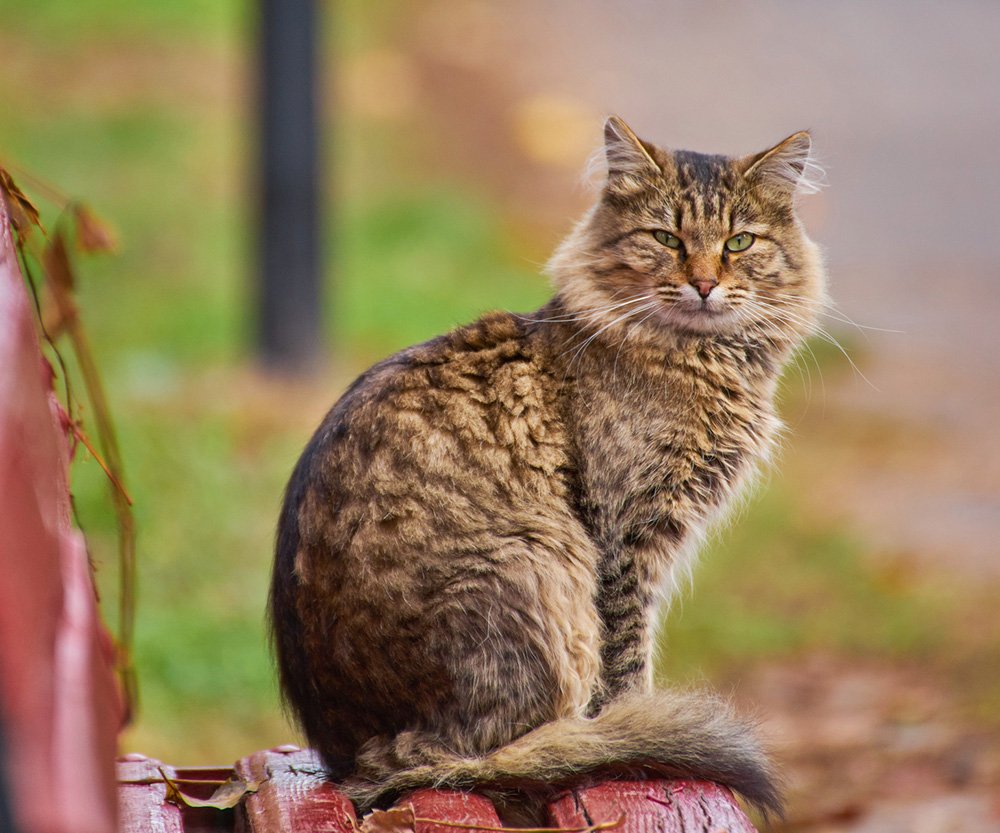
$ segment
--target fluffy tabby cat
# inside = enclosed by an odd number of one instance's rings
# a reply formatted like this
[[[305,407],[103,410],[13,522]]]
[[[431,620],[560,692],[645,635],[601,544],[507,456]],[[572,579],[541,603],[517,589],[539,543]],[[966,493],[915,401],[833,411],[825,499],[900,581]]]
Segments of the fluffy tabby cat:
[[[269,609],[283,690],[309,741],[362,808],[423,785],[482,786],[541,798],[550,790],[594,776],[640,770],[719,781],[767,810],[779,804],[769,766],[748,728],[712,695],[653,690],[651,659],[657,601],[685,569],[700,538],[768,454],[780,425],[772,401],[780,370],[812,325],[824,291],[821,261],[793,211],[793,197],[808,173],[809,135],[799,132],[764,153],[738,158],[662,150],[638,138],[615,116],[605,124],[607,177],[599,199],[548,264],[557,295],[535,314],[490,313],[468,326],[396,354],[363,374],[331,410],[303,453],[288,486],[279,526]]]

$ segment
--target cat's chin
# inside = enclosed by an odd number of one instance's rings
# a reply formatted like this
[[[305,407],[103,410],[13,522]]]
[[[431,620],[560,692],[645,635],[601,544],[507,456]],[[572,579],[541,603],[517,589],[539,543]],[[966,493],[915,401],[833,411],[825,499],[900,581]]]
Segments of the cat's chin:
[[[667,310],[658,317],[658,323],[675,332],[697,335],[731,335],[739,328],[740,316],[731,308],[721,308],[701,307],[687,308],[678,305]]]

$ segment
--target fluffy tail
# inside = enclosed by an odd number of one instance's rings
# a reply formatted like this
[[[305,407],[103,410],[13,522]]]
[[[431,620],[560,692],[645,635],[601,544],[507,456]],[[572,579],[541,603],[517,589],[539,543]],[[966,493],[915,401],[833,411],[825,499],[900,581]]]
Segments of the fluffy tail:
[[[642,773],[715,781],[733,789],[765,813],[781,813],[781,802],[773,773],[751,730],[734,717],[728,705],[712,695],[661,691],[628,696],[611,703],[595,718],[564,718],[544,725],[483,757],[462,757],[446,751],[423,733],[405,732],[390,741],[369,743],[358,760],[358,774],[342,786],[363,809],[407,791],[423,787],[470,788],[476,786],[542,797],[597,775],[610,776]]]

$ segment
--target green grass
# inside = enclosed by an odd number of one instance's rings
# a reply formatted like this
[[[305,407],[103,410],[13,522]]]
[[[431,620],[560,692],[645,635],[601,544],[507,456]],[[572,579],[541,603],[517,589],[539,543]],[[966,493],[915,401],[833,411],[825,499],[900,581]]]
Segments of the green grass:
[[[39,0],[18,11],[16,27],[24,35],[59,47],[76,43],[82,38],[99,38],[112,44],[123,37],[151,40],[181,38],[202,39],[224,34],[233,21],[241,19],[253,7],[233,0],[174,0],[164,3],[153,0],[87,0],[81,3],[70,0]]]
[[[248,6],[199,0],[133,3],[122,0],[48,0],[25,5],[4,37],[17,45],[16,82],[0,87],[0,155],[92,204],[121,230],[122,254],[88,261],[82,267],[81,303],[114,408],[139,530],[139,588],[136,657],[142,693],[141,717],[123,745],[180,764],[219,763],[292,737],[278,710],[263,621],[273,528],[284,482],[308,434],[339,391],[365,364],[495,307],[530,310],[547,295],[536,265],[512,242],[497,208],[469,186],[415,173],[421,147],[433,146],[425,124],[386,128],[340,114],[328,169],[340,200],[327,241],[331,371],[307,390],[260,379],[247,369],[253,218],[245,198],[250,165],[246,103],[226,96],[211,74],[222,70],[245,87],[245,68],[235,56],[248,47]],[[935,650],[926,599],[912,589],[898,587],[867,566],[857,542],[805,519],[790,492],[771,488],[703,557],[694,592],[670,616],[662,670],[671,679],[721,673],[733,664],[814,649],[895,655]],[[73,494],[99,570],[104,610],[114,624],[116,593],[114,529],[102,473],[84,457],[73,468]],[[139,73],[116,94],[93,80],[97,68],[125,42],[139,56],[149,49],[168,66],[206,66],[204,82]],[[393,25],[400,2],[367,3],[343,3],[334,36],[343,54],[376,44]],[[55,84],[79,86],[81,99],[64,94],[58,107],[47,102],[47,91]],[[63,74],[49,80],[43,70],[54,66]]]
[[[526,264],[517,262],[499,228],[495,210],[461,191],[426,188],[422,191],[389,193],[345,215],[340,240],[341,250],[342,290],[335,302],[336,333],[343,342],[375,354],[427,339],[493,308],[529,310],[541,305],[547,294],[546,282]]]
[[[702,554],[694,571],[694,586],[683,592],[660,631],[659,667],[662,678],[678,680],[721,675],[761,659],[789,657],[813,650],[901,659],[926,654],[940,646],[939,605],[929,593],[897,580],[890,572],[881,574],[865,560],[861,542],[806,515],[778,478],[731,527],[715,535]]]

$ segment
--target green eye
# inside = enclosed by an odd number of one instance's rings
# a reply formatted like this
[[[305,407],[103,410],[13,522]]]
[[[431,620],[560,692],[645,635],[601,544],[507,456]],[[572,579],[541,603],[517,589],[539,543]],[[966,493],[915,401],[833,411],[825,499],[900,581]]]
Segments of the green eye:
[[[742,232],[728,239],[724,245],[727,252],[741,252],[751,247],[755,241],[755,236],[748,232]]]
[[[682,247],[682,241],[674,235],[664,230],[655,230],[653,233],[654,238],[660,243],[668,248],[679,249]]]

